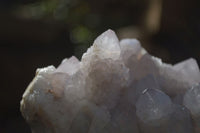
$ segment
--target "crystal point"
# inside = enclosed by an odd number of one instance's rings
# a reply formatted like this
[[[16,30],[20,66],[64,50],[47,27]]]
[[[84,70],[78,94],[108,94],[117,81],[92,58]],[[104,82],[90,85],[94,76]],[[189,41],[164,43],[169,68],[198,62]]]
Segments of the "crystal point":
[[[66,73],[70,75],[74,74],[75,73],[79,70],[80,64],[79,60],[75,57],[73,55],[72,57],[68,59],[64,59],[61,64],[60,64],[56,70],[56,72]]]
[[[119,41],[115,32],[111,30],[107,30],[98,37],[93,44],[82,57],[80,61],[74,56],[64,59],[58,67],[50,66],[41,69],[37,69],[35,77],[24,93],[21,102],[21,111],[23,116],[30,125],[33,133],[200,133],[200,77],[199,68],[195,59],[191,58],[185,61],[172,65],[163,63],[161,59],[150,55],[141,45],[137,39],[124,39]]]

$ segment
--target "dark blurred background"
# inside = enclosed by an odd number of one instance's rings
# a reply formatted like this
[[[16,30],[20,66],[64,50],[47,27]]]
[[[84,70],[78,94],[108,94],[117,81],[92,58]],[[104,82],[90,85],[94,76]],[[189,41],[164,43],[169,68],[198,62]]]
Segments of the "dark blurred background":
[[[143,46],[152,54],[161,58],[166,62],[174,63],[192,57],[196,58],[199,64],[200,58],[200,0],[97,0],[99,1],[91,0],[0,0],[0,49],[1,67],[0,71],[2,74],[1,78],[0,97],[0,133],[31,133],[30,129],[23,119],[19,110],[19,103],[23,93],[35,74],[36,68],[43,67],[51,64],[58,66],[62,59],[74,55],[80,58],[82,54],[92,43],[97,36],[109,28],[115,30],[119,38],[129,37],[130,38],[137,38],[141,41]]]

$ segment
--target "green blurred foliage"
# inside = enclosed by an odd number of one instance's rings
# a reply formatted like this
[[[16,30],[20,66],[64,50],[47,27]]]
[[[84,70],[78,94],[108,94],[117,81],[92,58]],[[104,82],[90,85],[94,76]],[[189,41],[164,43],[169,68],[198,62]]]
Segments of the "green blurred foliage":
[[[91,6],[88,2],[84,1],[72,0],[44,0],[42,1],[26,5],[19,6],[15,11],[17,15],[23,18],[28,19],[32,19],[48,21],[56,21],[61,22],[65,24],[70,33],[70,38],[72,43],[75,44],[75,55],[80,56],[86,49],[91,43],[93,39],[97,34],[97,31],[99,31],[99,19],[97,14],[93,14],[91,11]]]
[[[103,0],[99,1],[85,0],[43,0],[30,4],[18,6],[15,11],[14,11],[16,15],[26,19],[32,19],[48,21],[50,22],[54,21],[60,22],[65,24],[70,33],[71,42],[75,45],[75,55],[80,54],[85,51],[88,46],[92,44],[92,40],[99,34],[109,28],[116,29],[125,26],[131,25],[137,23],[138,17],[140,21],[140,19],[144,10],[146,4],[142,4],[147,0],[141,0],[140,2],[136,0],[128,0],[125,2],[122,0],[109,0],[111,1]],[[134,12],[132,12],[134,8]]]

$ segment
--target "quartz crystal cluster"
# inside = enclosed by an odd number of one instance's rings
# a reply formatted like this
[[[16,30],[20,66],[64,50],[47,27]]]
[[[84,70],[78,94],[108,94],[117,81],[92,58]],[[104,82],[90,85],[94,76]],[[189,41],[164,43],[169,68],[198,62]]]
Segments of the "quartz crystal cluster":
[[[141,46],[139,41],[135,39],[124,39],[119,41],[116,35],[111,29],[102,34],[95,40],[93,44],[82,57],[81,62],[75,57],[64,59],[58,67],[50,66],[37,70],[35,77],[26,90],[21,101],[21,111],[24,117],[31,127],[33,133],[200,133],[200,75],[199,68],[195,59],[191,58],[174,65],[164,63],[158,58],[152,56]]]

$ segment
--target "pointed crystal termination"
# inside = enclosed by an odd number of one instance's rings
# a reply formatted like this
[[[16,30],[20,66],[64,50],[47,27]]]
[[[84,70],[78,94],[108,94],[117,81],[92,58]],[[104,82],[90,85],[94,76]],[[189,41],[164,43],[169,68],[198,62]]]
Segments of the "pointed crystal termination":
[[[169,97],[164,93],[158,90],[150,89],[146,89],[148,90],[145,90],[138,100],[136,104],[136,114],[139,120],[139,125],[142,132],[143,133],[156,133],[160,132],[164,133],[168,133],[169,127],[170,117],[173,111],[173,105]]]
[[[183,102],[184,106],[186,106],[191,113],[193,119],[195,124],[194,126],[195,126],[196,133],[199,133],[200,129],[200,84],[198,84],[194,86],[189,90],[188,90],[184,96]]]
[[[128,61],[132,59],[129,58],[135,59],[139,59],[145,52],[142,52],[142,48],[139,41],[135,39],[124,39],[120,41],[121,55],[123,59],[126,63],[127,65],[128,63]],[[135,56],[135,58],[132,57]]]
[[[94,60],[93,58],[99,58],[101,59],[110,58],[114,60],[119,59],[120,55],[120,50],[119,41],[114,31],[110,30],[107,30],[107,31],[103,33],[98,37],[97,38],[94,42],[92,47],[88,49],[88,51],[84,54],[83,54],[82,58],[82,62],[84,62],[88,63],[88,61],[93,59]]]
[[[200,82],[200,75],[199,68],[196,61],[195,60],[191,58],[192,59],[188,59],[180,63],[178,63],[173,66],[168,64],[164,64],[164,65],[160,67],[161,69],[159,77],[160,82],[160,86],[164,89],[165,93],[166,93],[171,96],[175,96],[178,94],[183,94],[190,88],[195,84]]]
[[[106,50],[112,52],[112,51],[114,52],[118,52],[120,51],[119,42],[119,41],[114,31],[110,30],[107,30],[107,31],[103,33],[95,40],[93,45],[96,50]]]
[[[138,40],[134,39],[124,39],[120,41],[121,54],[121,58],[122,58],[125,64],[129,69],[130,73],[130,77],[133,82],[133,79],[138,79],[136,78],[140,77],[141,73],[140,69],[136,69],[139,68],[142,66],[141,59],[147,52],[142,48],[140,42]],[[138,76],[137,73],[140,73]]]
[[[195,59],[191,58],[189,59],[188,59],[179,63],[175,64],[174,66],[174,70],[179,71],[183,76],[180,78],[185,78],[185,80],[189,80],[190,81],[190,85],[194,85],[195,83],[199,83],[200,81],[200,76],[199,72],[200,72],[198,65]]]
[[[76,57],[72,56],[72,57],[68,59],[64,59],[61,64],[60,64],[56,70],[56,72],[66,73],[70,75],[72,75],[78,71],[80,66],[80,62],[79,61]]]
[[[21,111],[24,117],[31,127],[33,133],[194,133],[193,128],[196,133],[200,133],[200,85],[193,86],[197,83],[200,83],[200,75],[199,68],[196,61],[192,58],[177,64],[173,65],[163,63],[161,59],[152,56],[141,46],[139,41],[135,39],[124,39],[119,41],[114,31],[108,30],[102,34],[95,40],[93,44],[82,57],[81,62],[74,56],[64,59],[62,63],[56,69],[53,65],[36,71],[36,76],[25,91],[21,103]]]

